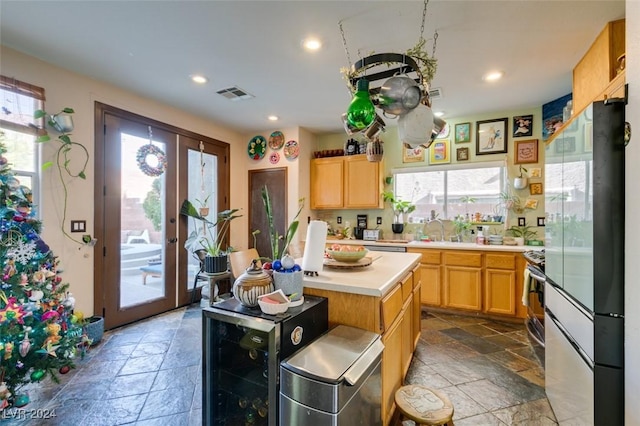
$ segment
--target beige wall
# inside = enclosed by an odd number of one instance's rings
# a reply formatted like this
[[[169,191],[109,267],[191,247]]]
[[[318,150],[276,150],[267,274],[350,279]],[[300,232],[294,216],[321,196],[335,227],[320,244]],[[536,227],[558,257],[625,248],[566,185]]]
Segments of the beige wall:
[[[507,161],[509,178],[511,182],[518,173],[518,165],[513,165],[514,141],[522,140],[538,139],[538,163],[525,165],[526,168],[535,167],[544,168],[544,157],[545,145],[542,139],[542,107],[537,107],[520,110],[492,112],[457,118],[445,118],[451,129],[449,137],[451,144],[452,157],[451,164],[468,164],[476,162],[486,162]],[[508,117],[508,125],[509,133],[507,154],[499,154],[475,156],[476,121]],[[382,216],[383,220],[382,228],[386,237],[392,237],[391,224],[393,220],[393,213],[387,202],[384,209],[358,210],[342,210],[314,211],[312,217],[330,221],[336,226],[336,217],[341,216],[344,224],[349,221],[351,226],[355,226],[357,214],[368,214],[369,228],[375,228],[376,217]],[[408,163],[402,163],[402,151],[395,123],[390,121],[386,131],[381,138],[384,143],[384,162],[385,176],[390,175],[394,169],[428,168],[428,157],[424,162]],[[512,117],[521,115],[534,115],[533,136],[529,137],[512,138]],[[349,136],[345,132],[319,136],[316,150],[335,149],[342,148]],[[534,210],[528,210],[523,214],[510,213],[508,226],[517,225],[517,217],[522,216],[526,217],[527,224],[537,224],[537,217],[544,217],[544,196],[535,196],[539,201],[538,208]],[[457,144],[453,143],[453,133],[456,123],[471,122],[471,142]],[[456,159],[455,149],[462,147],[469,148],[470,160],[458,163]],[[529,195],[529,189],[512,191],[524,201]],[[541,239],[544,234],[544,229],[534,227]],[[390,185],[384,189],[393,189]],[[536,179],[537,183],[544,179]]]
[[[94,148],[94,102],[97,101],[229,143],[231,147],[231,205],[246,208],[246,198],[239,197],[240,192],[232,189],[246,177],[246,141],[240,134],[216,124],[209,119],[191,115],[169,106],[137,96],[113,86],[61,69],[0,45],[3,75],[45,88],[46,94],[46,110],[56,112],[65,107],[71,107],[75,109],[73,139],[87,147],[91,158],[86,180],[76,179],[69,181],[68,221],[74,219],[86,220],[88,233],[94,234],[94,204],[88,201],[94,199],[94,184],[93,163],[96,159]],[[94,249],[79,245],[61,236],[60,226],[63,205],[61,187],[55,169],[51,168],[43,173],[41,187],[43,196],[39,208],[43,224],[43,238],[60,259],[64,272],[62,276],[63,280],[70,283],[70,290],[77,299],[77,308],[87,314],[93,314],[93,271]],[[232,228],[232,245],[247,241],[241,235],[247,226],[241,228],[239,223],[234,222]],[[43,158],[46,162],[52,158],[54,145],[50,143],[43,147]]]

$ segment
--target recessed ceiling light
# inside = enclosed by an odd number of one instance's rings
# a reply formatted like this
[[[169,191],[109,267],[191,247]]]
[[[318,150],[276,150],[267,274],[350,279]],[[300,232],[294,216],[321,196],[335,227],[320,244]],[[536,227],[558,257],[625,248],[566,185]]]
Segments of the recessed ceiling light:
[[[271,115],[267,117],[269,121],[276,121],[280,118],[279,117],[275,115]]]
[[[444,116],[444,112],[442,111],[436,111],[438,112],[434,112],[434,116],[439,117],[440,117]]]
[[[303,41],[303,46],[306,50],[313,51],[319,50],[321,48],[322,44],[320,40],[316,38],[308,38],[304,40]]]
[[[199,84],[204,84],[208,82],[208,79],[205,77],[201,75],[192,75],[191,78],[192,81]]]
[[[483,80],[491,82],[496,81],[500,79],[504,76],[504,72],[500,71],[494,71],[487,73],[483,78]]]

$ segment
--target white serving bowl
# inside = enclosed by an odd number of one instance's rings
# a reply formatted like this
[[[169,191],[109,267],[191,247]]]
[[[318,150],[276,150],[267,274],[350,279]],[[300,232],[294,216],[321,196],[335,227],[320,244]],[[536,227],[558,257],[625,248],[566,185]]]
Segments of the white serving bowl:
[[[289,307],[290,303],[289,299],[286,296],[280,289],[271,293],[263,295],[258,297],[258,304],[261,310],[266,314],[275,315],[286,312]],[[271,299],[280,302],[275,304],[265,302],[261,299],[268,297]]]

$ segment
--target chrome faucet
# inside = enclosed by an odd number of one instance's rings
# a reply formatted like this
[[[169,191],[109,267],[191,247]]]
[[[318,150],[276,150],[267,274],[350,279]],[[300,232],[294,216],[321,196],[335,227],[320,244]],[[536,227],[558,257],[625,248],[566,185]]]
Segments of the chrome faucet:
[[[444,241],[444,234],[445,234],[443,221],[439,219],[429,219],[426,225],[426,227],[433,222],[436,222],[440,224],[440,232],[441,240],[439,241]],[[428,235],[429,234],[425,232],[425,234],[426,234]]]

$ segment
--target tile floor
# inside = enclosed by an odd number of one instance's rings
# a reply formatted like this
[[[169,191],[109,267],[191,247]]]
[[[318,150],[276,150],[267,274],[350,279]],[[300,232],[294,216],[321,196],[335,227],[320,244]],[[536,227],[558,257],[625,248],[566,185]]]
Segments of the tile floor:
[[[31,401],[21,416],[39,415],[55,412],[55,418],[37,420],[12,418],[6,412],[1,423],[9,425],[156,425],[201,425],[201,311],[198,306],[176,310],[135,324],[105,333],[103,340],[68,374],[60,377],[61,384],[47,383],[28,389]],[[544,373],[529,343],[523,326],[462,316],[423,312],[421,341],[416,351],[407,379],[407,383],[418,383],[442,390],[449,396],[455,407],[454,421],[456,426],[474,425],[550,425],[557,424],[544,392]],[[413,424],[405,420],[404,425]]]

